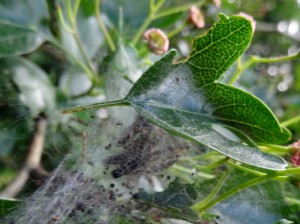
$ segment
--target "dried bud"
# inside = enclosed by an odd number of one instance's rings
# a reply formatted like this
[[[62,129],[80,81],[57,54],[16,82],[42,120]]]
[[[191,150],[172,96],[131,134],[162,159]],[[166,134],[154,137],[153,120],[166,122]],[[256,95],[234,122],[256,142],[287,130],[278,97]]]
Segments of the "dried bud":
[[[192,23],[193,24],[198,28],[203,28],[205,25],[205,21],[204,16],[200,9],[200,8],[196,7],[198,6],[193,5],[193,7],[192,5],[189,11],[189,15],[188,22]]]
[[[169,47],[169,41],[166,35],[159,29],[153,29],[155,28],[147,30],[144,34],[144,39],[148,42],[148,46],[151,52],[155,53],[156,54],[163,54],[168,51]]]
[[[291,161],[294,166],[300,166],[300,140],[299,140],[295,142],[291,145],[291,148],[296,151],[292,157],[291,156]]]
[[[300,151],[300,140],[299,140],[295,142],[291,145],[292,149],[297,150],[295,151]]]
[[[291,158],[291,163],[295,166],[300,166],[300,151],[297,151]]]
[[[213,0],[213,4],[214,4],[216,8],[220,8],[221,4],[221,0]]]

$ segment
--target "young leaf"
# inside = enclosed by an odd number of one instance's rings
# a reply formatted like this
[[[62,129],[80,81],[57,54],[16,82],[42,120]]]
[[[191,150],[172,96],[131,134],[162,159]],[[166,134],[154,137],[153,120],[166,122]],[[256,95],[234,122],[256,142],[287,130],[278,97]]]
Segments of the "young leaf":
[[[218,151],[229,157],[248,164],[273,170],[282,169],[287,165],[283,159],[262,152],[253,145],[249,146],[230,140],[218,127],[223,125],[232,127],[240,130],[257,142],[261,142],[277,144],[285,142],[291,137],[289,131],[281,127],[276,118],[267,106],[254,96],[241,90],[218,82],[220,77],[247,48],[252,38],[253,29],[249,20],[241,16],[233,16],[229,18],[224,15],[219,15],[220,21],[211,28],[206,35],[201,36],[195,40],[190,56],[182,62],[174,64],[172,62],[176,53],[174,50],[170,52],[146,71],[141,78],[137,81],[124,100],[100,104],[90,105],[86,107],[81,107],[64,111],[65,113],[79,111],[83,109],[119,105],[130,105],[135,108],[138,113],[149,121],[176,135],[192,140],[207,147]]]

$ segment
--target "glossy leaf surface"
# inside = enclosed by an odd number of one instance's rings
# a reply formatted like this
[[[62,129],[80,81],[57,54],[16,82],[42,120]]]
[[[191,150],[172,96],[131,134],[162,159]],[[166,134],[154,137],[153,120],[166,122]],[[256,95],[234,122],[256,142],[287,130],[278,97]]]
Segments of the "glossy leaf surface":
[[[247,48],[252,36],[252,29],[250,21],[238,16],[228,18],[221,16],[219,22],[204,36],[197,39],[194,44],[194,49],[189,57],[184,63],[172,64],[176,51],[172,51],[149,69],[138,81],[128,94],[127,99],[136,110],[150,121],[171,132],[185,138],[193,140],[239,161],[260,167],[271,169],[282,169],[286,163],[280,158],[261,152],[256,148],[235,142],[227,138],[219,127],[223,123],[239,129],[258,142],[283,143],[289,138],[289,132],[282,128],[272,113],[260,100],[248,93],[230,86],[216,82],[221,75],[242,53]]]
[[[233,139],[228,135],[234,135],[225,127],[230,126],[243,132],[256,142],[279,144],[287,141],[290,137],[289,131],[281,127],[275,116],[267,106],[256,97],[242,90],[218,82],[221,76],[247,48],[252,38],[253,29],[250,20],[241,16],[233,16],[229,18],[221,14],[217,23],[205,35],[201,36],[194,41],[193,49],[189,57],[183,61],[175,64],[173,63],[176,51],[171,51],[146,71],[134,85],[125,99],[111,103],[97,104],[68,110],[64,112],[74,112],[84,109],[117,105],[130,105],[136,109],[139,114],[151,122],[176,135],[183,137],[220,152],[229,157],[248,164],[273,170],[284,169],[287,164],[284,160],[276,156],[264,153],[255,147],[242,144],[238,137]]]

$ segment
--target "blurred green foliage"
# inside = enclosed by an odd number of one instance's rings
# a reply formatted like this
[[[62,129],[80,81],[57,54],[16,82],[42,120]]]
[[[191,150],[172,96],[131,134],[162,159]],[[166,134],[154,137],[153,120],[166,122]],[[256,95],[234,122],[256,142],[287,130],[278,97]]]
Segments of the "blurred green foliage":
[[[116,62],[111,60],[114,53],[108,44],[103,31],[99,26],[95,12],[95,0],[82,0],[76,12],[76,4],[81,1],[41,0],[18,1],[14,0],[1,0],[0,5],[0,175],[0,190],[6,188],[24,164],[35,132],[36,118],[42,113],[46,113],[49,119],[41,164],[49,172],[54,170],[67,153],[71,151],[76,141],[71,140],[80,138],[82,131],[89,122],[90,114],[59,116],[59,110],[73,105],[95,103],[103,100],[108,88],[108,63],[120,63],[121,59]],[[188,54],[192,40],[207,30],[216,20],[219,12],[231,15],[243,12],[255,18],[256,28],[251,45],[241,60],[245,61],[252,55],[267,57],[294,54],[299,51],[300,33],[300,2],[296,0],[255,0],[251,1],[233,0],[223,0],[219,9],[214,5],[212,0],[200,1],[184,0],[171,0],[165,2],[158,11],[158,18],[149,20],[145,28],[161,28],[167,35],[172,33],[170,48],[177,48],[182,58]],[[254,94],[270,106],[281,122],[300,115],[300,68],[298,59],[279,63],[255,64],[246,70],[235,85]],[[149,9],[149,2],[163,3],[165,1],[103,0],[101,4],[101,17],[115,45],[139,61],[135,68],[143,70],[159,58],[148,51],[146,43],[137,34],[148,17]],[[201,7],[206,23],[204,29],[198,29],[188,22],[188,9],[193,3]],[[291,143],[300,139],[300,127],[299,122],[289,126],[293,136]],[[68,33],[64,28],[58,14],[58,5],[62,10],[62,14],[67,26],[78,35],[77,40],[73,33]],[[296,187],[299,182],[297,175],[289,192],[289,198],[299,194]],[[3,208],[1,215],[6,214],[5,206],[10,210],[9,200],[0,199]],[[67,4],[73,7],[76,24],[72,24],[72,19]],[[40,185],[36,184],[31,191],[23,191],[18,197],[23,198]],[[299,214],[299,200],[290,204]],[[231,76],[238,65],[234,65],[226,76]],[[288,161],[293,152],[288,151],[284,155]],[[288,211],[287,217],[296,219]],[[132,42],[137,36],[137,43]]]

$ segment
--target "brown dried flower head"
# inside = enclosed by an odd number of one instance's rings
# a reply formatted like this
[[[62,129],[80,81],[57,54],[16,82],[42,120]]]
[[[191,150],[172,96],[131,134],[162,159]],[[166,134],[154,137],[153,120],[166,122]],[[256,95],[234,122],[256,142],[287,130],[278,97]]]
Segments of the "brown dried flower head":
[[[203,28],[205,25],[205,19],[203,14],[200,8],[199,8],[195,5],[193,5],[189,10],[189,15],[188,22],[193,24],[198,28]]]
[[[143,36],[146,41],[148,42],[148,46],[151,52],[155,53],[156,54],[163,54],[168,51],[169,47],[169,40],[164,32],[159,29],[158,29],[153,28],[146,31],[145,32]]]

